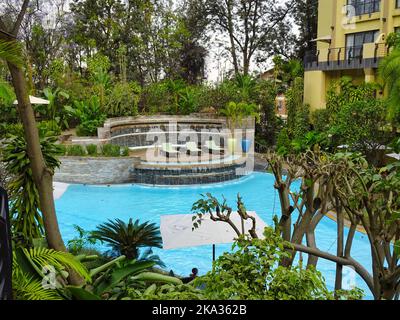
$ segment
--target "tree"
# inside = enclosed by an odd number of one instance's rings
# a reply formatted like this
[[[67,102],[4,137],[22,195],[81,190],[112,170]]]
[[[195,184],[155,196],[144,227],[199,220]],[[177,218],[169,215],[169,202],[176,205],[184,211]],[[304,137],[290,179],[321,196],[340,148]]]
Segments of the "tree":
[[[393,299],[399,290],[400,278],[399,251],[397,247],[399,240],[399,193],[399,163],[378,169],[368,165],[365,159],[356,154],[338,154],[331,156],[325,153],[309,151],[299,156],[283,158],[272,153],[267,156],[270,165],[275,177],[275,186],[280,197],[282,215],[279,222],[283,238],[291,244],[287,249],[309,254],[307,265],[316,266],[319,257],[337,263],[336,290],[341,289],[342,265],[352,266],[367,284],[376,299]],[[332,209],[336,213],[337,221],[337,251],[336,255],[319,250],[315,240],[314,231],[322,217]],[[351,255],[352,245],[356,230],[360,225],[365,229],[370,244],[372,260],[372,274]],[[298,192],[292,191],[292,183],[297,179],[301,179],[301,185]],[[291,258],[282,260],[283,265],[291,265],[293,261],[293,254]],[[292,213],[298,211],[297,221],[292,225]],[[348,232],[344,233],[344,224],[346,220],[349,224]],[[308,246],[300,244],[304,236]],[[285,175],[282,165],[286,166]]]
[[[317,38],[318,16],[318,0],[295,0],[294,6],[294,10],[292,12],[292,16],[299,29],[299,34],[296,39],[296,55],[299,60],[303,61],[306,51],[311,51],[315,48],[315,44],[310,41]]]
[[[97,226],[96,230],[92,232],[91,236],[94,238],[106,243],[111,247],[113,254],[120,255],[124,255],[129,259],[137,259],[139,256],[139,247],[162,247],[162,241],[159,229],[154,223],[144,222],[146,223],[139,223],[139,219],[134,222],[131,218],[127,223],[117,218],[115,221],[109,220],[109,222]]]
[[[29,100],[26,78],[21,65],[15,64],[15,61],[8,59],[7,63],[11,76],[13,85],[18,102],[17,107],[23,125],[25,138],[27,147],[27,152],[30,162],[33,178],[39,194],[40,207],[43,217],[43,222],[47,240],[49,247],[59,251],[65,252],[66,248],[62,239],[58,224],[55,208],[53,193],[53,181],[52,170],[47,167],[41,149],[39,135],[32,106]],[[6,24],[1,15],[0,19],[0,40],[15,43],[22,22],[30,2],[29,0],[24,0],[17,17],[10,23]],[[72,283],[80,283],[80,278],[72,272],[70,279]]]
[[[227,49],[231,56],[235,74],[243,73],[245,75],[249,74],[251,64],[254,58],[264,62],[264,56],[276,51],[276,44],[289,36],[289,32],[286,18],[288,17],[292,9],[292,0],[284,5],[280,5],[274,0],[247,0],[243,1],[233,0],[218,0],[216,1],[209,1],[208,7],[214,26],[221,32],[223,36],[228,38],[228,42]]]
[[[386,117],[387,111],[387,107],[384,101],[378,100],[366,100],[345,104],[337,114],[336,124],[328,131],[335,135],[341,145],[348,145],[351,150],[360,152],[364,155],[370,163],[376,166],[380,166],[385,162],[383,161],[384,153],[383,146],[390,142],[390,133],[385,131],[385,127],[387,123]]]
[[[184,38],[181,49],[180,66],[181,72],[180,77],[190,84],[196,84],[202,81],[204,77],[205,59],[208,52],[206,48],[202,44],[209,40],[206,34],[206,31],[209,24],[209,18],[206,11],[205,0],[197,1],[199,0],[188,0],[183,2],[182,7],[182,13],[181,18],[185,27],[189,34],[188,36]]]

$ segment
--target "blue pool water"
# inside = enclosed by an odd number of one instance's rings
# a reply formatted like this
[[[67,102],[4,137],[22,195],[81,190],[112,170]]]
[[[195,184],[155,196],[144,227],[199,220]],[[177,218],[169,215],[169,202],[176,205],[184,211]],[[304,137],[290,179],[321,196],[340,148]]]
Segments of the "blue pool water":
[[[157,187],[134,185],[97,186],[75,185],[70,185],[67,190],[60,199],[56,200],[56,205],[61,231],[65,241],[72,239],[77,235],[73,225],[78,225],[86,230],[92,230],[99,224],[104,222],[108,219],[119,218],[126,221],[130,218],[154,222],[159,225],[161,215],[174,214],[186,214],[191,213],[192,204],[200,198],[200,194],[208,192],[221,199],[223,194],[227,199],[228,204],[235,208],[236,194],[240,193],[248,211],[255,211],[268,225],[272,225],[272,216],[280,213],[279,197],[273,187],[274,177],[270,174],[257,172],[236,181],[225,183],[199,186]],[[159,255],[167,266],[167,270],[173,269],[176,274],[189,275],[193,267],[197,267],[202,275],[211,269],[212,251],[211,245],[173,250],[154,249],[155,253]],[[336,250],[336,223],[325,216],[316,229],[316,243],[320,249],[335,254]],[[371,265],[370,249],[365,235],[357,232],[354,240],[352,256],[369,270]],[[318,263],[318,269],[323,273],[329,289],[333,289],[335,276],[335,264],[331,262],[320,259]],[[352,283],[354,278],[356,286],[364,290],[367,298],[371,298],[371,294],[368,288],[360,277],[354,276],[352,270],[347,270],[344,277],[348,283]],[[217,255],[230,250],[232,245],[216,245],[216,251]]]

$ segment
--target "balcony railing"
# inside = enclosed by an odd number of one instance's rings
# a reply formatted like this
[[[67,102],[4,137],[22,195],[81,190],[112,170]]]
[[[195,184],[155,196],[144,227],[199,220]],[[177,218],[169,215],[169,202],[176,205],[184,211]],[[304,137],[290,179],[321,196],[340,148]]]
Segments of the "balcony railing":
[[[378,60],[388,54],[387,46],[383,43],[376,44],[372,43],[368,43],[361,46],[344,47],[334,48],[330,48],[306,53],[304,61],[305,70],[315,69],[316,70],[324,70],[347,69],[369,67],[375,68],[378,64]]]
[[[358,0],[349,2],[349,5],[354,7],[354,13],[357,17],[358,16],[366,14],[369,14],[380,11],[380,4],[381,0],[371,0],[367,1]]]

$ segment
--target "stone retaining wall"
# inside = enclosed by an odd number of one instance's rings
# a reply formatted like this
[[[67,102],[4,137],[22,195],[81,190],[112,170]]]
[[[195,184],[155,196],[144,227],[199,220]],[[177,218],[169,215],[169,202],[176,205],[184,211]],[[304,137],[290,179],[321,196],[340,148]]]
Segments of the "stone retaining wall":
[[[112,184],[127,183],[132,181],[130,174],[130,169],[137,160],[138,159],[131,157],[109,158],[91,157],[60,157],[61,164],[60,168],[55,171],[54,180],[58,182],[88,184]]]

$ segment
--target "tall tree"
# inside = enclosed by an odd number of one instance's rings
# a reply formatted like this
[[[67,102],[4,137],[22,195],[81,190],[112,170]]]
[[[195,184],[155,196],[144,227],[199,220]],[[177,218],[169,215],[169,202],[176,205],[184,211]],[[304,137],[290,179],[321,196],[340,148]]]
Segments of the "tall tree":
[[[279,4],[274,0],[221,0],[213,1],[209,0],[208,5],[209,12],[213,20],[213,25],[221,32],[223,37],[227,37],[228,43],[226,47],[230,54],[235,74],[242,72],[246,76],[249,72],[253,59],[264,61],[265,55],[276,53],[277,48],[281,48],[282,52],[288,50],[288,47],[283,50],[281,46],[285,44],[284,40],[290,33],[287,20],[293,8],[293,1],[290,1],[285,4]]]
[[[23,125],[27,148],[27,151],[32,171],[33,178],[39,194],[40,207],[43,217],[44,226],[46,233],[47,242],[50,247],[56,250],[65,252],[66,248],[62,239],[58,224],[53,194],[53,181],[52,170],[46,166],[41,148],[39,136],[33,109],[28,96],[27,84],[23,68],[13,60],[7,59],[7,62],[15,92],[18,102],[17,107]],[[0,41],[15,43],[24,17],[31,0],[23,0],[18,14],[13,21],[10,18],[6,23],[1,15],[0,17]],[[71,282],[75,284],[80,284],[80,278],[71,272]]]
[[[313,50],[315,45],[310,41],[317,38],[318,16],[318,0],[295,0],[294,7],[292,14],[294,20],[299,29],[299,34],[296,40],[296,52],[297,58],[303,60],[306,52]]]
[[[187,31],[188,31],[188,35],[182,44],[180,58],[180,68],[181,70],[180,75],[187,83],[194,84],[199,82],[204,78],[205,60],[208,52],[204,45],[209,41],[209,37],[206,32],[206,30],[209,24],[210,20],[207,14],[206,0],[185,0],[182,5],[182,20]]]

